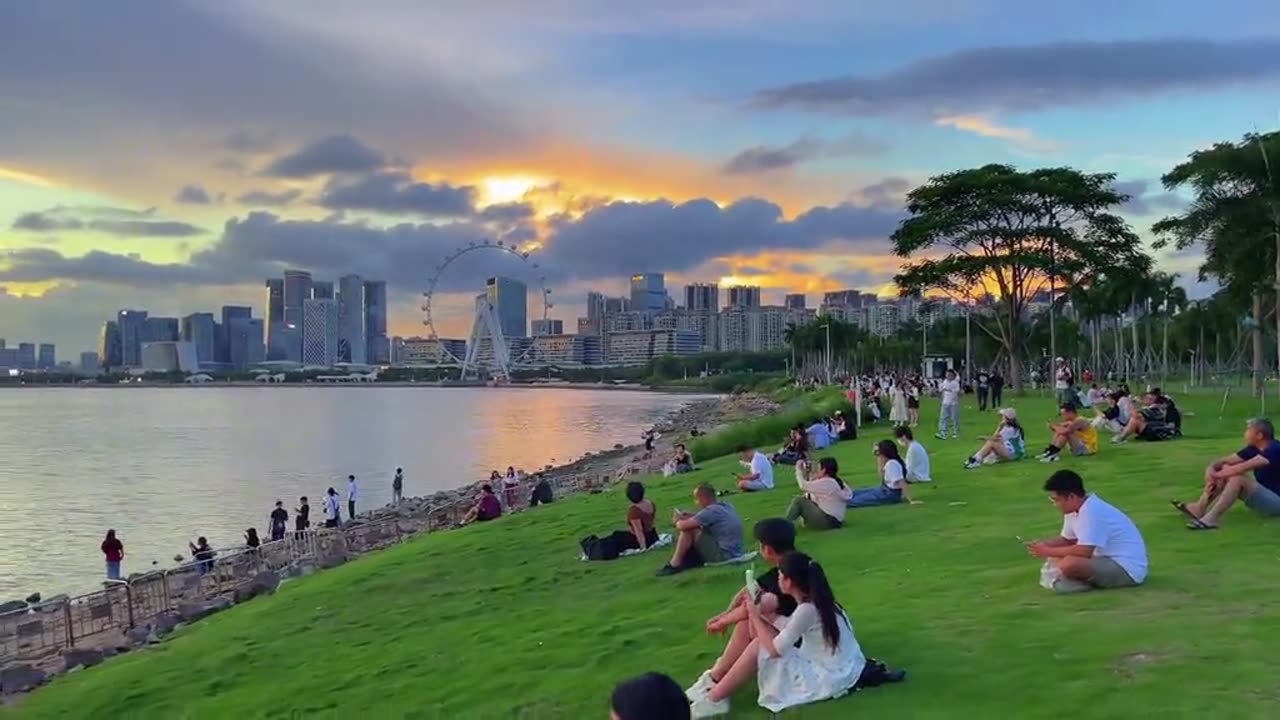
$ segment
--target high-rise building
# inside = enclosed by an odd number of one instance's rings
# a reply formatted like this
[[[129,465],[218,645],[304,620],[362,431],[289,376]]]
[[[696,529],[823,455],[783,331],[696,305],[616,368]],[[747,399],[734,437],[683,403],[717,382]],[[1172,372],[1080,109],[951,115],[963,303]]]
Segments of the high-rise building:
[[[564,335],[564,325],[562,320],[556,319],[536,319],[530,322],[530,334],[535,337],[549,335]]]
[[[653,314],[659,313],[666,309],[667,294],[665,288],[665,278],[663,273],[639,273],[631,276],[630,281],[630,303],[632,311]]]
[[[358,275],[343,275],[338,282],[339,326],[339,345],[338,354],[340,361],[361,364],[367,363],[368,343],[365,326],[366,318],[365,281]]]
[[[101,368],[100,355],[96,352],[90,351],[80,352],[80,365],[79,369],[83,372],[90,373],[97,373]]]
[[[761,303],[761,288],[758,286],[736,286],[728,288],[728,307],[751,308],[760,307]]]
[[[366,353],[365,362],[371,364],[390,364],[390,347],[387,332],[387,286],[385,281],[366,281],[364,292],[365,329],[366,341]]]
[[[824,293],[822,302],[823,306],[862,307],[869,303],[874,302],[876,297],[874,293],[863,293],[857,290],[848,289],[848,290],[831,291]]]
[[[31,370],[35,369],[37,361],[36,347],[34,343],[23,342],[18,344],[18,366],[20,369]]]
[[[145,326],[148,313],[144,311],[124,309],[119,311],[117,318],[121,352],[119,365],[125,367],[141,367],[141,347],[145,334]]]
[[[226,326],[226,331],[228,350],[228,361],[234,370],[242,372],[265,360],[264,323],[261,319],[237,316],[232,318]]]
[[[180,335],[180,324],[178,318],[160,317],[148,317],[145,321],[142,342],[177,342]]]
[[[707,311],[712,313],[719,312],[719,286],[714,283],[695,283],[684,286],[684,308],[689,311]]]
[[[198,363],[211,363],[216,361],[216,356],[218,329],[218,324],[212,313],[204,312],[189,314],[182,319],[181,340],[192,344],[195,350]]]
[[[294,342],[299,343],[296,353],[300,360],[301,354],[301,339],[304,331],[303,312],[303,303],[312,297],[312,277],[309,272],[300,270],[285,270],[283,274],[283,320],[286,325],[291,325],[296,330]],[[291,351],[286,354],[296,354]]]
[[[792,293],[785,296],[784,307],[791,310],[802,310],[806,309],[806,295],[803,293]]]
[[[312,285],[311,297],[315,299],[335,299],[334,288],[334,283],[331,281],[323,281],[313,280]]]
[[[339,310],[337,302],[332,299],[315,298],[304,301],[303,339],[302,346],[303,356],[302,361],[306,366],[333,367],[338,361],[339,325]]]
[[[57,365],[55,344],[42,343],[38,345],[37,352],[36,366],[41,369],[54,369]]]
[[[264,318],[266,330],[266,352],[268,360],[282,360],[287,359],[288,350],[285,344],[286,337],[284,333],[284,282],[282,278],[268,278],[265,282],[265,296]]]
[[[486,296],[488,303],[492,306],[504,338],[527,338],[527,288],[524,283],[514,279],[500,276],[488,278],[486,285]]]
[[[228,306],[221,307],[221,323],[216,327],[215,361],[223,363],[233,363],[231,357],[231,325],[237,321],[248,321],[252,316],[252,308],[245,306]]]
[[[99,360],[102,366],[109,368],[115,368],[123,365],[121,338],[118,322],[114,321],[108,321],[103,324],[99,339],[98,350]]]

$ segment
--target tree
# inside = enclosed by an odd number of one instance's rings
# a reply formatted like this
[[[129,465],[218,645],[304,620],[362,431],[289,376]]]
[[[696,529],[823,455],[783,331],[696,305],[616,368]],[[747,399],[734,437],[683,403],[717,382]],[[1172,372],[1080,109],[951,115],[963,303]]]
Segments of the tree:
[[[1165,188],[1172,191],[1188,186],[1194,193],[1194,199],[1182,214],[1168,217],[1155,224],[1152,229],[1158,236],[1156,248],[1172,243],[1181,250],[1203,242],[1206,259],[1200,269],[1200,278],[1215,277],[1236,294],[1247,292],[1253,296],[1254,394],[1262,392],[1262,366],[1261,293],[1269,286],[1280,294],[1280,169],[1272,164],[1280,161],[1280,131],[1264,134],[1246,134],[1239,143],[1219,143],[1205,150],[1196,151],[1162,178]],[[1280,313],[1276,313],[1277,359],[1280,363]]]
[[[1113,189],[1114,173],[1088,174],[1069,168],[1049,168],[1022,172],[1008,165],[992,165],[940,175],[908,194],[908,216],[892,236],[895,254],[904,259],[923,254],[927,259],[904,263],[895,280],[904,295],[937,289],[959,301],[972,304],[989,291],[997,295],[993,329],[981,314],[972,317],[980,329],[998,341],[1010,361],[1010,384],[1019,392],[1023,385],[1021,362],[1028,327],[1023,321],[1027,304],[1040,292],[1088,280],[1114,267],[1149,267],[1150,261],[1141,250],[1140,241],[1123,219],[1109,211],[1129,198]]]
[[[1153,276],[1151,299],[1153,311],[1162,318],[1161,369],[1162,382],[1167,382],[1169,370],[1169,335],[1170,325],[1173,315],[1186,310],[1188,299],[1185,289],[1178,285],[1179,275],[1159,272]]]

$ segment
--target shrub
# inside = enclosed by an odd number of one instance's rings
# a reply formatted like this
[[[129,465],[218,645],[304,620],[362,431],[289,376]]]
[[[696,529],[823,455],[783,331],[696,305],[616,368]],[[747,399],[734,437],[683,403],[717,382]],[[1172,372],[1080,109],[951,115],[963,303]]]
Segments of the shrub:
[[[787,402],[779,412],[754,420],[734,424],[697,439],[690,444],[690,451],[699,462],[730,454],[743,444],[767,450],[781,446],[785,441],[790,429],[798,424],[809,424],[814,418],[828,416],[838,410],[850,414],[853,409],[840,388],[828,388],[794,398]]]

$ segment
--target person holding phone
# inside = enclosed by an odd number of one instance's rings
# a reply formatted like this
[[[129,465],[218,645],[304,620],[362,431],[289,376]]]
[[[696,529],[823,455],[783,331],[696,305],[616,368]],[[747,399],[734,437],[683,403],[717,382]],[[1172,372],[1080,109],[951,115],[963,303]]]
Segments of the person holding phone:
[[[769,490],[774,488],[773,466],[768,457],[754,448],[745,444],[738,447],[738,451],[742,464],[748,468],[748,473],[737,476],[737,485],[739,490],[746,492]]]

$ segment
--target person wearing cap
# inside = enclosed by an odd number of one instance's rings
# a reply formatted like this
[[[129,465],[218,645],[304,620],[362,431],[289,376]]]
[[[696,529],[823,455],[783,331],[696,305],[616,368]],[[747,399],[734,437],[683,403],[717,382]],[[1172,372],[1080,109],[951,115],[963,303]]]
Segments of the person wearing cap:
[[[1244,434],[1245,446],[1234,454],[1211,463],[1204,471],[1204,491],[1197,501],[1185,504],[1177,500],[1172,501],[1175,508],[1189,518],[1188,528],[1194,530],[1208,530],[1217,529],[1223,516],[1241,496],[1249,508],[1264,516],[1280,516],[1280,442],[1276,442],[1274,426],[1268,419],[1256,418],[1248,421]]]
[[[1074,404],[1076,399],[1073,392],[1073,388],[1075,383],[1073,373],[1063,357],[1057,357],[1055,360],[1056,369],[1055,376],[1055,389],[1057,396],[1059,405]]]
[[[999,411],[1001,420],[992,436],[987,438],[981,448],[966,461],[965,469],[974,469],[988,463],[1007,462],[1020,460],[1026,458],[1025,432],[1019,423],[1015,409],[1004,408]]]

